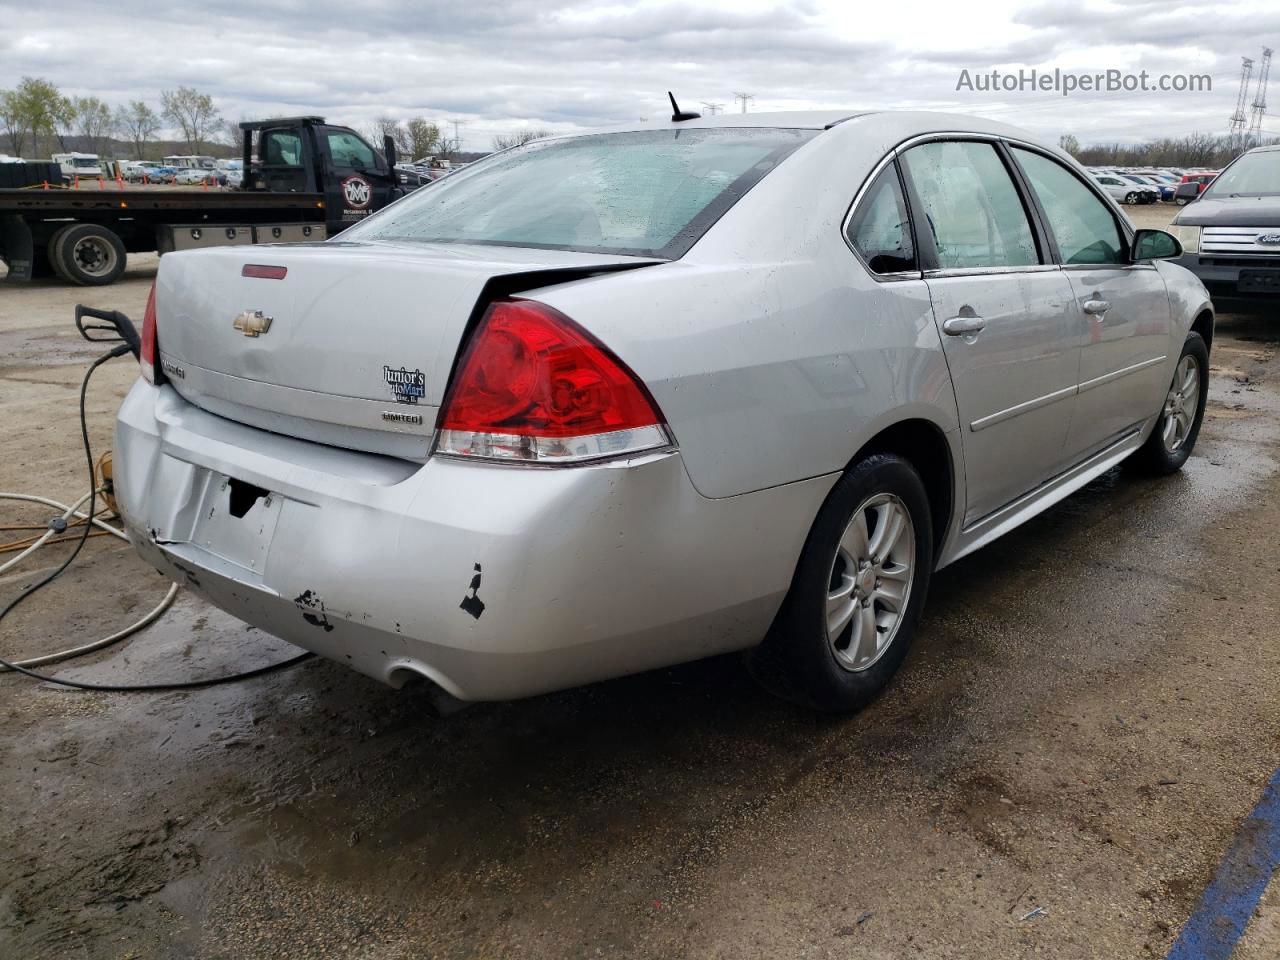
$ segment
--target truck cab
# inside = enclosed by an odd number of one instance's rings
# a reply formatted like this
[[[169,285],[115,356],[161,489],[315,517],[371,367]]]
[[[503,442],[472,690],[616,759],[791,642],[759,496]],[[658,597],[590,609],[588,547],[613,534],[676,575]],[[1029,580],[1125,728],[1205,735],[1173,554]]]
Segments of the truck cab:
[[[245,134],[243,144],[244,189],[274,192],[319,193],[324,194],[327,232],[332,236],[403,194],[395,167],[394,149],[387,143],[382,154],[351,129],[326,123],[319,117],[295,117],[240,124]]]

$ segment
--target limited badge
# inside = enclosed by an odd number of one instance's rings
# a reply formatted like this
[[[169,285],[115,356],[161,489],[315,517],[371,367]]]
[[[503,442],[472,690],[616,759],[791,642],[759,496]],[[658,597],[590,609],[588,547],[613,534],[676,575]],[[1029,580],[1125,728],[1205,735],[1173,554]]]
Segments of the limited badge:
[[[419,368],[411,371],[404,367],[394,368],[384,365],[383,370],[384,380],[390,388],[394,399],[399,403],[412,404],[418,404],[425,396],[425,375]]]

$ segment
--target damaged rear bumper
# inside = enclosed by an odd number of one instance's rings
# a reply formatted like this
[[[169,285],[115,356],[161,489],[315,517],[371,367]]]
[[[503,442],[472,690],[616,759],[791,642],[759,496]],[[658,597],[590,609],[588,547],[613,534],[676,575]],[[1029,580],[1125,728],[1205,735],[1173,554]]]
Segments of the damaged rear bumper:
[[[818,478],[731,498],[708,500],[694,491],[677,453],[575,468],[534,469],[432,458],[425,465],[332,448],[251,428],[201,411],[167,387],[155,388],[138,381],[117,419],[114,459],[117,501],[134,546],[147,561],[223,609],[261,629],[395,686],[419,674],[462,700],[510,699],[752,646],[762,638],[787,589],[808,528],[834,478]]]

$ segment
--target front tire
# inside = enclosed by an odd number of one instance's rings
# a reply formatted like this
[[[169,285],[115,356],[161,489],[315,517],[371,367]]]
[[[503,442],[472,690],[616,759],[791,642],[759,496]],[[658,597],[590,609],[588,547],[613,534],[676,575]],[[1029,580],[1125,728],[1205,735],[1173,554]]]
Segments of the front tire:
[[[873,454],[854,465],[836,483],[815,520],[797,566],[789,592],[762,645],[750,653],[747,661],[755,678],[771,692],[806,707],[826,711],[854,711],[867,705],[889,682],[906,655],[925,600],[933,566],[933,528],[927,493],[913,465],[894,453]]]
[[[1139,194],[1136,192],[1128,192],[1125,197],[1125,203],[1131,205],[1136,205],[1139,201]]]
[[[1170,385],[1151,435],[1135,455],[1136,463],[1148,472],[1159,475],[1166,475],[1179,471],[1190,455],[1199,433],[1207,400],[1209,360],[1207,347],[1199,333],[1191,332],[1187,336]]]
[[[123,241],[110,229],[99,224],[81,223],[64,227],[58,231],[51,246],[51,259],[62,276],[78,285],[106,285],[114,282],[124,272],[127,256]]]

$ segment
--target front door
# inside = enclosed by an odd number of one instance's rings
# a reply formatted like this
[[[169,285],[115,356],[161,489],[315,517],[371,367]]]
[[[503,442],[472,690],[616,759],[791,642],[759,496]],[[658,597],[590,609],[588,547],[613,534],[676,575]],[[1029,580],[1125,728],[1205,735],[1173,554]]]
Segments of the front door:
[[[1070,281],[1082,324],[1079,392],[1067,442],[1070,458],[1080,460],[1108,445],[1157,413],[1167,387],[1168,353],[1171,331],[1171,311],[1163,280],[1152,263],[1130,263],[1128,239],[1110,207],[1070,169],[1054,158],[1030,149],[1014,146],[1010,152],[1024,172],[1038,201],[1053,245]]]
[[[966,524],[972,524],[1041,484],[1061,470],[1079,366],[1079,317],[1070,283],[1061,269],[1048,263],[1026,207],[997,145],[980,139],[927,142],[903,152],[903,164],[911,185],[918,233],[927,268],[925,275],[958,403],[967,482]]]
[[[328,228],[330,236],[360,221],[389,202],[394,176],[383,157],[359,136],[349,129],[328,126],[315,129],[319,150],[323,160]]]

